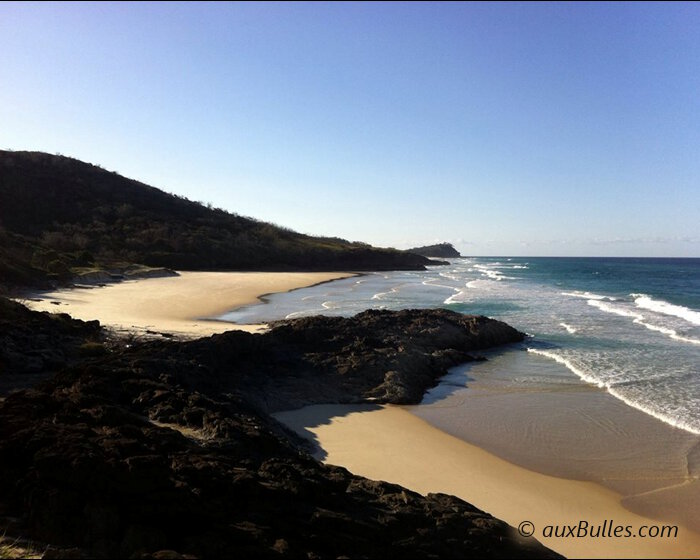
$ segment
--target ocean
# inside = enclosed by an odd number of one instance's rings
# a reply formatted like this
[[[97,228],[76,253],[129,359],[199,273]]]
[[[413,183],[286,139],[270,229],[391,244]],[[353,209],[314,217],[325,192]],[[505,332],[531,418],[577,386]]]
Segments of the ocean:
[[[491,361],[456,369],[425,396],[425,407],[458,402],[455,397],[486,382],[522,392],[550,387],[576,388],[582,386],[598,387],[625,404],[686,432],[700,435],[700,259],[652,258],[611,258],[477,257],[450,259],[449,266],[438,266],[425,271],[372,273],[266,297],[264,305],[252,305],[221,317],[241,324],[318,314],[349,316],[369,308],[389,309],[442,307],[466,314],[479,314],[502,320],[529,335],[525,342],[489,356]]]

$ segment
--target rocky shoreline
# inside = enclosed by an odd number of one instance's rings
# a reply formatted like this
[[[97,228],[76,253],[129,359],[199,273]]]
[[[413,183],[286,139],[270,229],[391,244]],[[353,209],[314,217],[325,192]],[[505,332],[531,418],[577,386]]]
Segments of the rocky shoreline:
[[[424,497],[392,484],[366,480],[340,468],[321,465],[308,455],[299,439],[270,416],[271,412],[317,403],[340,402],[414,403],[453,365],[473,359],[472,352],[522,339],[523,335],[505,324],[482,317],[465,316],[443,310],[368,311],[351,318],[314,317],[275,323],[269,332],[255,335],[233,331],[189,342],[101,340],[98,325],[26,311],[8,301],[9,319],[0,322],[0,339],[11,342],[14,354],[0,349],[1,376],[18,374],[16,356],[52,347],[62,360],[36,362],[33,374],[60,372],[33,388],[9,394],[0,405],[0,517],[8,535],[21,535],[62,548],[63,557],[163,557],[165,550],[196,557],[292,557],[315,558],[360,557],[557,557],[538,543],[519,541],[511,527],[455,497],[434,494]],[[34,320],[35,329],[53,333],[41,339],[18,327]]]

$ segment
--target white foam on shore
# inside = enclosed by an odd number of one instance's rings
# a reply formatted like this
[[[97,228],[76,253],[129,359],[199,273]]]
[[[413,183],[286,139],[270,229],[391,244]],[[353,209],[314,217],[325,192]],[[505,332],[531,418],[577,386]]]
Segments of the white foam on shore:
[[[670,328],[657,325],[647,322],[642,314],[616,307],[597,300],[589,300],[588,304],[602,311],[620,316],[632,318],[632,322],[643,326],[650,330],[664,334],[677,341],[693,344],[700,344],[700,340],[693,338],[679,335],[676,330]]]
[[[700,428],[692,425],[682,420],[676,419],[666,414],[658,412],[650,408],[628,398],[618,391],[613,388],[607,388],[608,392],[626,404],[643,412],[663,422],[672,426],[697,435],[700,435]]]
[[[561,322],[560,325],[561,326],[565,328],[569,334],[575,334],[577,331],[577,329],[563,322]]]
[[[678,317],[687,321],[695,325],[700,325],[700,311],[696,311],[683,306],[676,305],[660,300],[655,300],[645,294],[633,294],[631,296],[635,298],[635,305],[641,308],[649,310],[658,313]]]
[[[577,367],[568,360],[554,353],[542,350],[531,348],[527,348],[528,353],[529,352],[549,358],[563,365],[583,380],[600,388],[606,388],[606,385],[602,381],[587,373]]]
[[[528,352],[549,358],[563,365],[581,379],[598,387],[605,390],[613,396],[626,404],[651,416],[667,424],[694,434],[700,435],[700,428],[694,426],[683,420],[674,418],[665,413],[659,412],[643,404],[633,400],[626,396],[609,383],[605,383],[597,379],[592,375],[584,371],[577,367],[568,360],[554,353],[542,350],[531,348],[527,348]]]

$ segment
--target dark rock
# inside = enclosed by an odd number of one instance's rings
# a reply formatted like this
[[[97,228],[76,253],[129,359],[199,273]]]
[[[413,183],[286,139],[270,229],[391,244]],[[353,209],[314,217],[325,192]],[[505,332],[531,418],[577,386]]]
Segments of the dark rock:
[[[185,344],[182,351],[206,357],[205,346],[213,345],[217,351],[203,360],[209,370],[220,370],[228,362],[237,364],[229,379],[220,380],[224,385],[230,381],[246,388],[246,397],[269,412],[297,408],[308,404],[370,402],[402,404],[418,403],[427,389],[435,385],[450,367],[473,359],[469,352],[523,340],[524,335],[504,323],[483,317],[463,315],[442,309],[434,310],[366,311],[351,318],[333,317],[312,317],[273,323],[272,331],[263,336],[232,332]]]
[[[105,338],[98,321],[85,322],[73,319],[65,314],[34,313],[19,303],[0,297],[0,395],[5,394],[10,390],[31,385],[39,378],[50,376],[70,364],[75,363],[84,355],[84,347],[105,349],[100,341]],[[27,375],[26,384],[18,376]]]
[[[517,340],[523,335],[501,323],[439,311],[367,312],[350,319],[316,318],[281,322],[267,334],[228,333],[186,343],[151,341],[75,364],[36,388],[11,394],[0,404],[0,500],[3,512],[20,519],[21,533],[76,553],[71,556],[158,558],[233,557],[377,558],[492,557],[556,557],[536,542],[527,547],[512,537],[512,528],[457,498],[439,494],[424,497],[396,485],[363,479],[341,468],[321,465],[298,448],[296,439],[266,412],[302,402],[352,402],[374,397],[390,402],[414,402],[449,366],[469,357],[467,353],[490,345]]]
[[[89,558],[89,556],[83,551],[77,548],[60,548],[49,545],[41,556],[42,560],[72,560],[76,559]]]

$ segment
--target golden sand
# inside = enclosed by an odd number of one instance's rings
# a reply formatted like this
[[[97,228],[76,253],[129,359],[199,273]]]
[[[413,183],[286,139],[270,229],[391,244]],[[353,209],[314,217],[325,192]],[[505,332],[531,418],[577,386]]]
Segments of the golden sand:
[[[401,407],[381,406],[318,405],[276,414],[276,418],[320,446],[319,455],[325,463],[342,466],[360,476],[399,484],[421,494],[440,493],[455,495],[515,527],[529,521],[534,529],[534,537],[548,547],[570,558],[696,558],[700,553],[700,535],[680,525],[675,538],[613,537],[543,537],[542,532],[549,525],[577,525],[581,521],[608,529],[611,525],[630,526],[634,534],[646,527],[665,523],[638,515],[622,507],[620,495],[597,484],[549,476],[520,467],[439,430]]]
[[[121,332],[145,333],[149,331],[170,333],[183,337],[200,337],[235,329],[257,332],[265,329],[265,325],[237,325],[212,319],[236,308],[258,302],[260,296],[271,293],[287,291],[353,275],[347,273],[209,272],[180,272],[178,276],[134,280],[101,286],[64,289],[32,296],[25,302],[32,310],[69,313],[74,318],[85,320],[99,320],[103,325]]]

